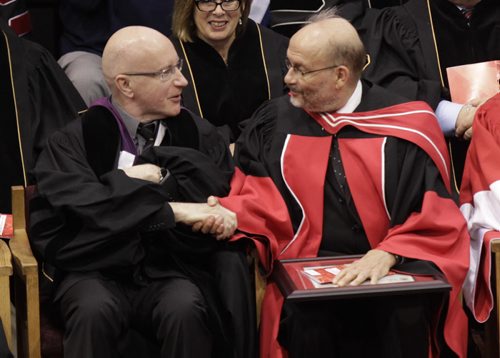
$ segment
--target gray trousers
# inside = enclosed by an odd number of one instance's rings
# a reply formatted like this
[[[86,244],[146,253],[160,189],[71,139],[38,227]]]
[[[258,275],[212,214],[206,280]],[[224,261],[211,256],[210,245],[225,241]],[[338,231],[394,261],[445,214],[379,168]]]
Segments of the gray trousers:
[[[63,55],[58,61],[59,64],[78,91],[87,105],[88,106],[99,98],[105,97],[110,95],[110,91],[105,81],[102,71],[102,63],[101,56],[89,52],[81,51],[75,51]]]

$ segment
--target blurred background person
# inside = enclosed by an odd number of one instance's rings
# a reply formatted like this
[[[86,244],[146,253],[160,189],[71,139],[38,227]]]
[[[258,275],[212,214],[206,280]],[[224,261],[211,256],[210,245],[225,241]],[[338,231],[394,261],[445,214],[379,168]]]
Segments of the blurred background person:
[[[248,18],[251,0],[238,0],[218,2],[209,0],[175,0],[172,23],[173,41],[179,55],[185,62],[183,73],[190,83],[183,93],[183,103],[187,108],[216,125],[230,142],[234,142],[240,133],[239,123],[250,117],[260,104],[269,99],[285,94],[284,77],[287,71],[285,61],[288,39],[261,26]]]

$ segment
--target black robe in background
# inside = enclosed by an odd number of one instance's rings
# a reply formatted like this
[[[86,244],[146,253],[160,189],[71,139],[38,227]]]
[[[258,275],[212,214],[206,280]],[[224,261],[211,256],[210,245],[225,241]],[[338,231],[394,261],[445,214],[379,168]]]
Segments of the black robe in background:
[[[239,124],[246,119],[250,118],[254,111],[266,100],[280,96],[286,93],[284,82],[284,77],[287,71],[285,61],[288,39],[248,19],[245,30],[238,34],[230,48],[226,64],[214,48],[196,36],[193,43],[182,43],[176,38],[172,39],[178,54],[185,62],[182,74],[188,79],[189,85],[183,92],[183,105],[195,113],[209,121],[220,129],[224,135],[228,135],[230,141],[234,142],[241,132]],[[259,28],[262,39],[262,49],[259,34]]]
[[[364,19],[364,28],[358,29],[372,61],[364,73],[364,78],[411,100],[424,100],[435,109],[441,99],[450,100],[446,72],[446,67],[500,59],[500,2],[496,0],[481,0],[474,8],[469,27],[457,7],[447,0],[411,0],[403,5],[384,9],[380,13],[370,12],[368,17]],[[468,142],[450,138],[450,154],[452,159],[457,192],[460,184]]]
[[[300,0],[270,0],[270,28],[277,32],[286,36],[290,37],[307,23],[308,18],[321,10],[336,7],[339,15],[348,19],[352,18],[354,14],[358,13],[358,7],[365,8],[370,7],[370,0],[310,0],[306,1]]]
[[[138,162],[154,163],[169,170],[169,177],[162,185],[129,177],[121,170],[116,169],[121,144],[116,120],[106,108],[98,106],[90,109],[80,121],[74,121],[51,137],[45,150],[41,153],[35,169],[38,193],[30,203],[30,241],[36,255],[57,269],[56,281],[61,281],[67,273],[76,273],[74,280],[100,276],[141,284],[142,276],[152,280],[170,277],[186,277],[198,286],[203,293],[209,308],[216,349],[221,357],[228,356],[235,334],[250,335],[250,341],[255,334],[255,314],[252,310],[253,299],[249,286],[246,258],[243,252],[208,235],[193,233],[190,228],[176,223],[168,201],[191,202],[205,202],[208,195],[226,195],[233,170],[232,160],[226,144],[211,124],[183,110],[179,116],[163,120],[168,130],[160,146],[146,151],[138,158]],[[55,299],[59,298],[74,281],[66,279],[57,289]],[[249,311],[244,318],[239,305],[231,306],[234,298],[246,300],[242,306]],[[229,250],[237,256],[230,264],[223,259]],[[224,295],[225,291],[234,293],[229,299]],[[232,285],[223,287],[214,288],[225,283]],[[243,324],[249,329],[241,333]]]
[[[0,26],[2,33],[0,41],[0,78],[2,85],[0,91],[0,97],[2,112],[0,120],[0,163],[2,163],[2,173],[0,177],[0,212],[10,213],[11,209],[10,187],[14,185],[27,185],[32,182],[28,172],[33,168],[37,156],[47,137],[55,130],[77,117],[78,113],[86,108],[85,104],[72,84],[57,63],[46,49],[32,42],[19,38],[7,25],[4,21],[0,19]]]

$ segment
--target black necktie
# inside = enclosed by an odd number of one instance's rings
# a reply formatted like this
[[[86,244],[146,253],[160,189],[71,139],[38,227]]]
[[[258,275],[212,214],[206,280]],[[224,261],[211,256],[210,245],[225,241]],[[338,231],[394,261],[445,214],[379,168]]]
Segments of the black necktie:
[[[464,16],[468,26],[470,26],[470,20],[473,12],[473,8],[461,8],[460,10],[463,15]]]
[[[141,153],[153,146],[155,139],[156,122],[154,120],[153,122],[145,123],[140,123],[137,129],[137,134],[141,136],[145,141],[145,143],[141,151],[139,147],[139,150]]]

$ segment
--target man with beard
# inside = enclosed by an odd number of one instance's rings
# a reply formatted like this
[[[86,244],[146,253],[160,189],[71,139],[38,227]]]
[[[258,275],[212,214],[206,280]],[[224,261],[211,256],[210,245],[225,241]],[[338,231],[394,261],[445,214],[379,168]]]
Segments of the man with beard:
[[[422,102],[408,102],[377,86],[360,80],[362,69],[365,64],[365,51],[353,25],[327,11],[320,14],[291,38],[287,54],[288,70],[285,81],[290,90],[289,95],[267,102],[256,112],[236,144],[235,157],[237,165],[229,197],[218,199],[222,205],[237,213],[239,230],[231,240],[251,238],[256,246],[264,272],[269,275],[276,259],[356,254],[363,256],[340,272],[334,282],[340,286],[358,285],[367,280],[374,284],[393,267],[421,273],[443,272],[453,288],[443,309],[444,330],[439,324],[429,300],[421,297],[387,297],[358,301],[345,300],[307,306],[285,302],[276,284],[271,281],[266,287],[261,320],[261,357],[303,356],[325,357],[334,356],[427,357],[430,351],[434,357],[450,350],[463,357],[466,351],[467,320],[462,309],[459,294],[468,266],[469,242],[464,219],[451,197],[449,182],[449,166],[446,147],[434,114],[429,106]]]

